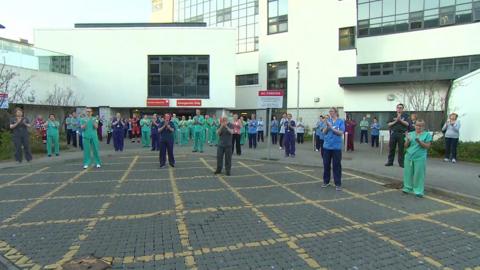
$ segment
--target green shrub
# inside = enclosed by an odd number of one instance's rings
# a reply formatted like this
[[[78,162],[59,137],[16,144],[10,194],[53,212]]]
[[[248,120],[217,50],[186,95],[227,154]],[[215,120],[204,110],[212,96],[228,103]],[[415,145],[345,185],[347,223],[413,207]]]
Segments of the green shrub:
[[[4,160],[9,159],[13,156],[13,146],[11,132],[7,131],[1,131],[0,134],[0,160]]]
[[[457,149],[457,159],[459,160],[471,162],[480,162],[480,142],[459,142]],[[445,142],[444,138],[440,138],[432,143],[432,147],[429,150],[429,155],[433,157],[443,158],[445,154]]]

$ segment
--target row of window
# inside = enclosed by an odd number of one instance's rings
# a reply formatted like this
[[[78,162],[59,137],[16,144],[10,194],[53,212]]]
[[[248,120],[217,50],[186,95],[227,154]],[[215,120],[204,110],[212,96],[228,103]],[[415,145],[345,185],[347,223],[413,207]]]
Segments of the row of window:
[[[258,84],[258,74],[246,74],[244,75],[237,75],[236,78],[236,86],[256,85]]]
[[[480,21],[480,0],[378,0],[374,1],[362,0],[358,0],[358,36],[361,37],[410,31],[433,28],[451,25],[470,23]]]
[[[148,56],[149,65],[148,72],[148,96],[158,98],[209,98],[209,56]]]
[[[470,72],[480,68],[480,55],[474,55],[470,56],[450,57],[445,58],[429,59],[379,63],[361,64],[357,66],[357,76],[369,76],[392,75],[419,73],[423,73],[452,72],[460,73],[461,74]]]
[[[175,0],[175,5],[174,20],[181,22],[205,22],[207,26],[222,27],[232,27],[236,28],[238,32],[237,39],[237,53],[249,52],[258,50],[258,38],[259,34],[258,23],[258,0],[181,0]]]

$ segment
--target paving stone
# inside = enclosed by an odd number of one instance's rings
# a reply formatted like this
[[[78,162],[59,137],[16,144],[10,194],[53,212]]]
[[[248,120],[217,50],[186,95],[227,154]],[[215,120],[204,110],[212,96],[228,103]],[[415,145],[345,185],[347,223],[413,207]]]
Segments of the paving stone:
[[[242,206],[243,204],[230,190],[226,190],[224,191],[213,191],[193,193],[182,193],[181,196],[185,209],[190,210],[195,209],[214,208],[219,207]]]
[[[215,177],[211,176],[213,177],[207,178],[178,180],[176,182],[179,191],[189,191],[196,190],[213,189],[226,188],[226,186],[222,183]]]
[[[53,195],[58,196],[64,196],[87,195],[93,195],[110,194],[114,192],[114,187],[119,183],[115,182],[101,182],[97,183],[79,182],[75,182],[69,185],[68,185]]]
[[[56,188],[59,184],[57,185],[39,185],[32,188],[32,186],[9,186],[0,188],[0,200],[9,200],[20,199],[37,198],[42,196],[48,193],[52,190]]]
[[[75,176],[78,172],[76,173],[42,173],[33,175],[26,178],[16,183],[26,184],[29,183],[50,183],[48,182],[57,183],[62,183],[67,181],[71,178]]]
[[[464,210],[462,211],[452,213],[444,214],[432,217],[432,219],[446,223],[446,224],[460,228],[464,230],[476,233],[480,235],[480,214]]]
[[[432,200],[415,198],[414,196],[404,194],[400,191],[394,191],[390,192],[371,196],[369,198],[395,208],[405,211],[409,213],[425,213],[440,210],[444,210],[450,208],[450,206]]]
[[[406,251],[390,244],[361,229],[351,231],[327,235],[319,238],[311,238],[299,240],[298,245],[303,248],[323,267],[331,269],[432,269],[429,265],[412,256]]]
[[[292,206],[270,207],[263,207],[260,209],[275,225],[288,234],[293,235],[316,232],[350,225],[349,223],[317,207],[310,205],[296,205]]]
[[[338,213],[360,223],[372,222],[382,220],[404,217],[405,214],[400,213],[388,208],[380,206],[371,202],[361,199],[353,199],[351,200],[347,200],[335,202],[331,202],[321,203],[324,205]]]
[[[191,245],[196,249],[207,247],[211,248],[215,247],[233,245],[237,243],[242,243],[256,241],[273,238],[277,236],[249,209],[243,209],[239,210],[219,211],[211,213],[186,214],[186,222],[189,234]]]
[[[444,265],[446,267],[450,267],[456,269],[462,269],[470,267],[475,267],[480,265],[480,239],[468,235],[439,225],[424,221],[418,221],[407,221],[385,225],[373,226],[374,229],[396,240],[412,250],[420,252],[424,255],[432,258]]]
[[[207,270],[214,269],[269,269],[267,270],[278,269],[310,269],[308,266],[293,250],[289,249],[287,245],[282,243],[278,243],[270,246],[264,247],[263,246],[251,248],[246,248],[233,251],[228,251],[220,253],[211,253],[195,257],[199,269],[205,269]]]
[[[136,181],[128,182],[128,181],[123,183],[118,191],[118,193],[127,193],[125,194],[134,193],[153,193],[172,192],[170,181],[154,181],[134,182]]]
[[[169,194],[163,195],[156,195],[134,196],[125,196],[117,197],[113,200],[111,205],[106,212],[106,215],[114,216],[119,215],[133,215],[151,213],[159,211],[170,210],[174,210],[175,206],[174,202],[173,195]]]
[[[322,188],[322,183],[310,183],[308,184],[300,184],[290,185],[289,188],[310,200],[333,200],[343,198],[351,197],[352,196],[344,192],[339,192],[335,191],[335,188],[331,186],[327,188]]]
[[[280,187],[270,187],[272,188],[267,188],[249,189],[239,190],[239,192],[248,199],[251,203],[256,204],[274,204],[279,203],[298,202],[303,200],[284,189]]]
[[[25,201],[23,202],[6,202],[0,203],[0,221],[2,221],[7,218],[23,209],[29,202]]]

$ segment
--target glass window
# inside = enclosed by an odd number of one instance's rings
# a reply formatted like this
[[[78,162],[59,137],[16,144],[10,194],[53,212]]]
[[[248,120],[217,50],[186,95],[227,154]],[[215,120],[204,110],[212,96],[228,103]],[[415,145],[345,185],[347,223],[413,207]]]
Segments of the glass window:
[[[396,1],[396,14],[404,14],[409,12],[409,2],[406,0],[399,0],[401,1]]]
[[[451,72],[453,67],[453,58],[443,58],[438,60],[438,72]]]
[[[422,0],[410,0],[410,6],[409,11],[411,12],[420,11],[424,9],[424,1]]]
[[[376,76],[381,75],[381,64],[370,64],[370,76]]]
[[[272,34],[284,32],[288,32],[288,0],[268,0],[268,34]]]
[[[363,65],[358,65],[357,68],[357,75],[360,76],[368,76],[369,74],[369,65],[367,64],[361,64]]]
[[[148,97],[177,98],[177,97],[194,98],[204,98],[209,96],[209,56],[149,56],[149,66]]]
[[[415,60],[413,61],[409,61],[409,70],[408,68],[409,73],[420,73],[422,70],[422,61],[420,60]]]
[[[426,59],[428,60],[423,60],[423,71],[426,73],[432,73],[436,72],[437,62],[437,60],[435,59]]]
[[[454,60],[454,71],[457,72],[468,72],[469,70],[469,60],[470,60],[468,56],[464,56],[466,57],[455,57]]]
[[[467,23],[471,22],[473,17],[472,10],[472,3],[468,3],[468,4],[457,5],[456,8],[455,22],[458,24]]]
[[[425,8],[426,10],[431,9],[438,8],[439,6],[439,0],[425,0]]]
[[[449,6],[451,7],[446,7],[440,8],[439,17],[439,25],[442,26],[447,25],[451,25],[455,23],[455,6]]]
[[[268,63],[267,66],[267,88],[270,89],[280,89],[284,90],[283,107],[286,108],[287,106],[287,80],[288,75],[287,68],[287,62],[278,62],[274,63]]]
[[[410,30],[420,29],[423,28],[423,20],[424,16],[423,11],[417,11],[419,12],[414,12],[410,13],[409,17],[410,25]]]
[[[407,73],[407,62],[405,61],[401,62],[396,62],[395,64],[395,68],[394,73],[397,74],[402,74]]]
[[[369,19],[369,4],[367,3],[363,4],[359,4],[358,7],[358,20],[361,21],[359,20]]]
[[[440,7],[451,6],[451,5],[455,5],[455,0],[440,0]]]
[[[382,68],[382,75],[392,75],[393,73],[393,63],[383,63]]]
[[[247,74],[245,75],[237,75],[236,78],[236,84],[237,86],[252,85],[257,85],[258,83],[258,74]]]
[[[473,3],[473,20],[476,21],[480,21],[480,1],[478,1]]]
[[[471,56],[470,61],[470,71],[473,71],[477,69],[480,69],[480,55],[475,55],[477,56]]]
[[[344,50],[355,49],[355,27],[348,27],[346,28],[340,28],[339,31],[339,50]]]
[[[383,3],[383,12],[382,16],[388,16],[395,15],[395,0],[384,0]]]
[[[375,2],[371,2],[370,5],[370,18],[377,18],[382,16],[382,1],[377,1]]]

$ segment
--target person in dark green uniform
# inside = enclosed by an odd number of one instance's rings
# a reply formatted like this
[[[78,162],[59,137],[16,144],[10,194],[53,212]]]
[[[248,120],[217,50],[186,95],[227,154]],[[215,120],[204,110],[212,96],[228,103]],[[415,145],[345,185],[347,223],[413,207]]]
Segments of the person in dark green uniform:
[[[204,135],[205,133],[205,118],[200,114],[200,110],[198,109],[197,108],[193,121],[194,142],[193,152],[198,152],[203,153],[203,146],[205,139]]]
[[[182,118],[179,123],[180,133],[180,145],[187,145],[188,143],[188,135],[189,137],[188,130],[188,122],[185,117],[186,116],[182,116]]]
[[[248,123],[245,121],[243,116],[241,116],[240,119],[242,126],[240,130],[240,145],[244,145],[247,140],[248,132],[247,134],[247,129]]]
[[[394,159],[396,150],[396,146],[398,145],[398,162],[400,167],[404,168],[404,150],[405,136],[405,132],[407,132],[410,125],[409,117],[404,111],[404,105],[400,103],[396,108],[396,113],[392,119],[392,121],[388,123],[391,133],[390,135],[388,160],[385,166],[393,166]]]
[[[145,113],[140,121],[141,131],[141,139],[143,147],[150,147],[151,145],[151,121]]]
[[[52,143],[54,147],[54,152],[56,156],[59,156],[59,132],[60,122],[55,119],[55,115],[50,113],[48,121],[45,124],[47,131],[47,145],[46,143],[48,157],[51,157],[52,152]]]
[[[98,124],[98,120],[92,116],[93,112],[91,108],[86,108],[86,117],[81,120],[81,127],[83,135],[83,143],[84,155],[83,164],[84,164],[83,168],[87,169],[90,164],[91,160],[90,148],[92,148],[94,160],[97,168],[101,168],[101,161],[99,153],[99,144],[97,132]]]
[[[403,193],[412,193],[419,197],[423,197],[424,193],[424,183],[426,171],[426,164],[428,148],[430,148],[432,140],[432,135],[428,132],[424,131],[425,123],[423,120],[417,120],[415,124],[415,130],[406,134],[406,138],[405,145],[406,149],[405,160],[405,165],[403,173]]]

